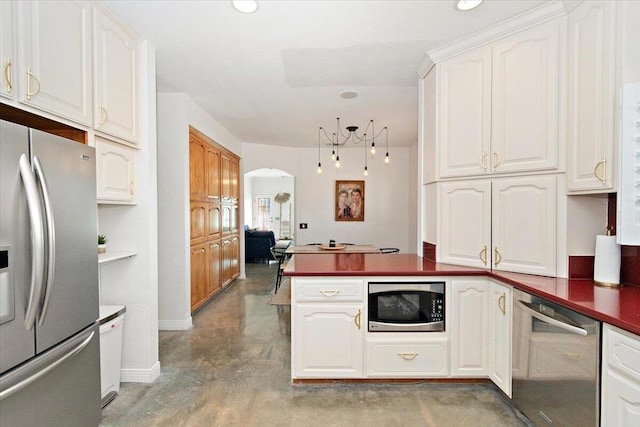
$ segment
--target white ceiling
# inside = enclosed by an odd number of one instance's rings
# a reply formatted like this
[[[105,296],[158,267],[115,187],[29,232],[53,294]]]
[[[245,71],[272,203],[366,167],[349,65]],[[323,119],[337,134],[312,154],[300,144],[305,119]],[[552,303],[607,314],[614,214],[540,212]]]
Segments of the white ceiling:
[[[259,10],[253,14],[242,14],[233,9],[230,1],[106,0],[106,4],[132,29],[155,46],[159,92],[184,92],[243,142],[286,146],[315,147],[318,142],[318,126],[335,131],[335,118],[340,116],[343,127],[354,124],[362,129],[374,118],[377,130],[389,126],[389,146],[410,146],[417,142],[418,67],[429,50],[545,3],[550,0],[487,0],[476,9],[466,12],[456,11],[454,0],[328,1],[297,0],[293,1],[259,0]],[[338,95],[345,90],[356,90],[360,95],[354,99],[343,99]]]

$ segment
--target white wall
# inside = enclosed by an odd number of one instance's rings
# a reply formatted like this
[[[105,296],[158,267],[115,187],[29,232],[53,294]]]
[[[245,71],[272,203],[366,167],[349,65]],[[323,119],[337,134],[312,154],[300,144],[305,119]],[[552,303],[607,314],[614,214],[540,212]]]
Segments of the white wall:
[[[158,100],[158,257],[159,289],[158,302],[159,330],[178,330],[191,328],[192,322],[190,310],[190,262],[189,163],[189,126],[192,126],[222,146],[242,157],[240,141],[183,93],[158,93]],[[244,277],[244,264],[241,263],[240,278]],[[241,237],[241,256],[243,257],[244,245]],[[240,212],[240,224],[243,223],[244,212]],[[243,160],[240,161],[240,172],[242,176]]]
[[[356,243],[367,243],[384,247],[398,247],[402,252],[415,253],[417,206],[409,199],[415,199],[417,178],[411,175],[416,173],[415,159],[410,148],[390,148],[391,162],[386,166],[383,161],[384,155],[380,149],[375,158],[369,161],[369,177],[363,177],[364,159],[363,148],[344,148],[340,152],[342,166],[338,171],[331,163],[329,150],[323,148],[321,161],[323,166],[323,174],[317,175],[318,147],[302,148],[280,147],[245,143],[242,150],[245,170],[249,171],[266,167],[283,170],[295,176],[296,214],[296,243],[326,242],[330,239]],[[334,217],[335,180],[365,180],[365,222],[335,222]],[[302,231],[299,227],[299,223],[308,223],[308,229]]]
[[[126,305],[123,338],[121,381],[152,382],[160,375],[160,365],[158,351],[158,283],[157,196],[156,141],[155,50],[145,42],[141,52],[144,74],[141,101],[141,135],[140,149],[136,154],[136,180],[137,204],[133,206],[111,205],[100,205],[98,209],[99,233],[107,235],[109,239],[108,251],[137,251],[137,256],[100,265],[101,305]]]
[[[250,213],[250,216],[245,216],[245,224],[255,227],[257,226],[253,221],[256,214],[252,209],[253,197],[258,194],[268,194],[274,197],[279,193],[289,193],[291,196],[288,202],[282,205],[282,215],[285,219],[290,218],[292,222],[291,231],[295,234],[295,228],[293,225],[295,218],[295,179],[292,177],[285,176],[281,177],[250,177],[250,179],[245,180],[245,184],[249,183],[251,189],[249,205],[249,209],[244,211]],[[275,201],[271,208],[271,217],[272,223],[271,228],[274,232],[276,238],[280,238],[280,222],[278,219],[280,216],[280,205]],[[249,192],[245,186],[245,191]]]

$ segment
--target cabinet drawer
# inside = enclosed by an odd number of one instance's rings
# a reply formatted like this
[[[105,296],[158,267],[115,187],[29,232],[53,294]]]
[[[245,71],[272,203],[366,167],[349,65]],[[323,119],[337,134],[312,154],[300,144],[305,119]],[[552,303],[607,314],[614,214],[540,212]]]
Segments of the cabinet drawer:
[[[448,361],[448,343],[446,339],[420,343],[412,342],[369,342],[367,346],[367,377],[445,377],[449,376]]]
[[[557,338],[545,333],[540,333],[530,339],[529,378],[579,379],[592,380],[596,379],[596,371],[598,368],[596,335],[575,339],[571,336],[567,336],[564,343],[559,343]]]
[[[363,284],[362,280],[343,279],[324,279],[320,280],[308,279],[294,280],[293,291],[295,300],[299,302],[312,301],[346,301],[359,302],[363,301]]]
[[[640,382],[640,338],[624,331],[605,326],[605,350],[607,354],[605,361],[608,366],[617,370]]]

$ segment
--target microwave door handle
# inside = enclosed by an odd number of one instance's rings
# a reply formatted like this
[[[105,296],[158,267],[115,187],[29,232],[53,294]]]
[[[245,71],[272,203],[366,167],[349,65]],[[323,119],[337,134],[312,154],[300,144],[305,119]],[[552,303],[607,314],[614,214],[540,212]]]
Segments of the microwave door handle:
[[[46,179],[42,166],[38,158],[34,155],[33,162],[36,173],[37,182],[40,186],[43,197],[46,223],[47,245],[46,281],[44,290],[45,294],[41,309],[39,316],[39,325],[43,326],[49,304],[51,291],[54,280],[55,270],[55,229],[53,213],[50,196]]]
[[[582,336],[587,336],[588,334],[587,330],[576,326],[571,325],[551,317],[540,312],[532,308],[526,303],[520,300],[519,302],[522,308],[534,317],[542,321],[558,327],[568,332]]]
[[[35,322],[38,303],[40,300],[44,278],[44,241],[43,218],[36,182],[28,159],[26,154],[22,154],[19,160],[19,168],[25,190],[30,222],[31,246],[31,277],[30,292],[24,324],[27,331],[31,330]]]

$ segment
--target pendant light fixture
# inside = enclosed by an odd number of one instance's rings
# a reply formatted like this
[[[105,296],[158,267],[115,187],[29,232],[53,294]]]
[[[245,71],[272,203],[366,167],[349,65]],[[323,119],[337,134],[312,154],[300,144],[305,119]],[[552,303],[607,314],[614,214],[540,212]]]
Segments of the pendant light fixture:
[[[339,152],[340,148],[346,146],[349,142],[355,145],[363,143],[365,155],[364,175],[368,177],[368,159],[367,146],[371,147],[369,151],[372,157],[375,156],[376,150],[375,143],[381,136],[384,132],[386,146],[385,165],[390,163],[388,144],[388,129],[386,126],[376,134],[374,120],[370,120],[364,132],[361,136],[357,133],[359,126],[346,126],[346,132],[341,129],[339,117],[336,120],[336,132],[329,135],[323,126],[319,128],[318,137],[318,173],[321,173],[321,145],[324,143],[332,147],[331,159],[337,169],[341,167]],[[372,133],[368,133],[370,128]]]

